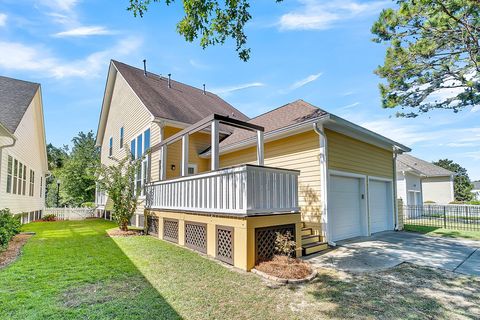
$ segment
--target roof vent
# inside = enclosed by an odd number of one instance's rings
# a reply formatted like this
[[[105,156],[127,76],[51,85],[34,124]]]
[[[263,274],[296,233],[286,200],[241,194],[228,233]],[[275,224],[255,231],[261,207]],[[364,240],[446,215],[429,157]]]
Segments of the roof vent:
[[[169,72],[168,77],[168,87],[171,88],[171,75]]]
[[[143,59],[144,71],[144,75],[147,76],[146,60],[147,59]]]
[[[206,87],[204,83],[203,86],[203,94],[206,95]]]

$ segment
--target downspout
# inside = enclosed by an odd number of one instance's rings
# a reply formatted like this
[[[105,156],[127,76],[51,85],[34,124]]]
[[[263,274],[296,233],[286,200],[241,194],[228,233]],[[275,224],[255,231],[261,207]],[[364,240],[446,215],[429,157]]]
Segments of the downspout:
[[[328,140],[326,135],[323,130],[323,126],[320,121],[313,124],[313,128],[315,132],[319,135],[320,143],[320,154],[319,152],[320,160],[321,185],[322,201],[322,218],[321,220],[325,228],[326,238],[329,245],[333,246],[337,245],[331,240],[330,223],[329,224],[328,210],[328,148]]]
[[[397,201],[398,197],[397,192],[397,157],[399,153],[403,153],[400,150],[395,147],[393,149],[393,181],[392,185],[393,191],[393,199],[394,217],[395,223],[394,230],[399,231],[399,213]]]

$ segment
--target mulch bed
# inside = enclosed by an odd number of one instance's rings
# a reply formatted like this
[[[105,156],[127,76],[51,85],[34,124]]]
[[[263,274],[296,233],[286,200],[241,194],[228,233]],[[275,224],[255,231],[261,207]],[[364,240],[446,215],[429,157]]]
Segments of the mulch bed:
[[[0,269],[8,265],[16,260],[20,256],[21,250],[30,237],[32,237],[32,234],[19,234],[14,236],[10,242],[6,250],[0,253]]]
[[[284,279],[303,279],[307,277],[312,274],[312,270],[309,264],[304,261],[300,259],[295,259],[284,256],[274,256],[273,259],[267,261],[261,262],[254,268],[269,275]]]
[[[115,229],[107,230],[107,232],[108,236],[113,237],[125,237],[136,236],[140,236],[144,234],[143,230],[133,230],[123,231],[117,228]]]

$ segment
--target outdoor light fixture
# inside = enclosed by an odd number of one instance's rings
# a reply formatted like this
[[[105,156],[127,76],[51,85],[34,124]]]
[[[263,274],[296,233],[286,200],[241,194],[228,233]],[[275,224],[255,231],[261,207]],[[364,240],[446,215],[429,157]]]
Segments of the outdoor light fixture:
[[[171,170],[174,171],[175,171],[176,167],[175,164],[172,164],[171,166]]]

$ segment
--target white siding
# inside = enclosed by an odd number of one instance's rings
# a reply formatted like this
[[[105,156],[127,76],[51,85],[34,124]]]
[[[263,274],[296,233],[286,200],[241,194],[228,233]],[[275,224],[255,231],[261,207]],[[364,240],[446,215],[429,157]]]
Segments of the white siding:
[[[0,178],[0,208],[9,208],[14,213],[30,212],[44,209],[45,176],[48,170],[46,160],[46,150],[43,123],[43,115],[41,103],[40,91],[37,91],[35,96],[23,117],[14,134],[17,139],[16,144],[12,147],[3,148],[0,154],[0,167],[1,171]],[[6,192],[8,157],[9,155],[16,159],[27,167],[26,184],[26,188],[25,195],[10,194]],[[34,190],[34,197],[29,196],[30,169],[35,172]],[[42,197],[40,194],[40,179],[41,175],[43,180]]]
[[[448,177],[436,177],[426,178],[422,180],[423,197],[424,201],[433,201],[439,204],[447,204],[454,201],[453,181],[452,178],[447,176]]]

